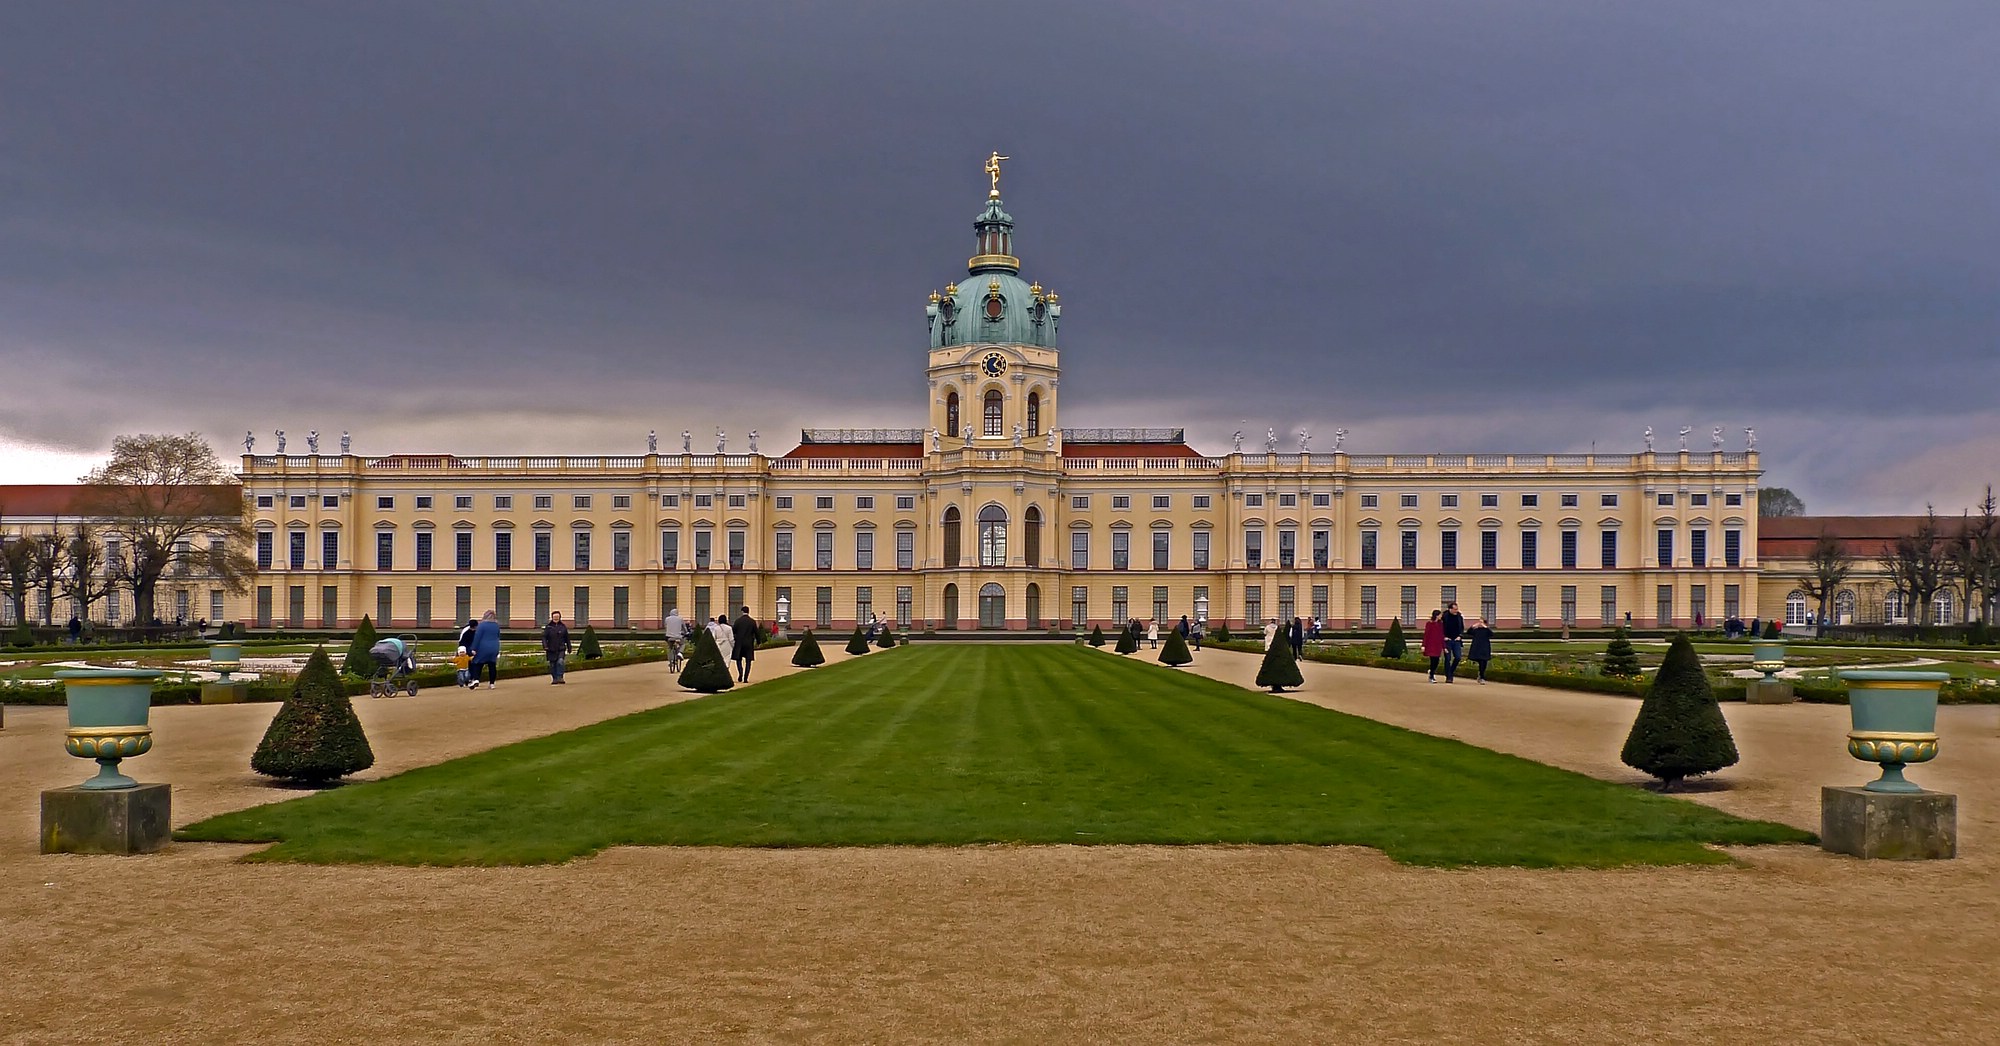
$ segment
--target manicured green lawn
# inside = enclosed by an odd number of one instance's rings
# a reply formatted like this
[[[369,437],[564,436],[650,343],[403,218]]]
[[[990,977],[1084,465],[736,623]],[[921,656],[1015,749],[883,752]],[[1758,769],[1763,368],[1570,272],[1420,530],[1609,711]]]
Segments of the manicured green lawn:
[[[1700,805],[1598,781],[1536,763],[1079,647],[910,646],[734,692],[645,712],[366,783],[209,819],[177,833],[182,840],[277,841],[260,859],[424,864],[510,864],[560,861],[616,845],[842,846],[1007,843],[1347,843],[1379,848],[1401,862],[1430,865],[1600,866],[1724,861],[1702,843],[1801,842],[1812,836],[1787,826],[1741,820]]]

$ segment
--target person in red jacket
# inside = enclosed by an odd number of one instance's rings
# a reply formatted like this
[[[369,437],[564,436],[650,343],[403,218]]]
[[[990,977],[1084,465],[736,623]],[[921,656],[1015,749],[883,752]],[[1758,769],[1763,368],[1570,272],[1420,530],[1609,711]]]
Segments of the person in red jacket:
[[[1434,610],[1423,629],[1421,645],[1423,656],[1429,660],[1429,682],[1436,683],[1440,658],[1445,652],[1446,642],[1441,610]]]

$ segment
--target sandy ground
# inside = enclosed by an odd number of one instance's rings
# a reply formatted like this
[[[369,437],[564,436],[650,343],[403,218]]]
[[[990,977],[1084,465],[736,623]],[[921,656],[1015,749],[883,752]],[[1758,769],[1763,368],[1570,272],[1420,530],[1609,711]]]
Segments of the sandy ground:
[[[1357,848],[1002,847],[864,850],[624,849],[558,867],[479,869],[272,866],[235,863],[248,848],[184,844],[145,858],[38,856],[36,792],[86,777],[87,765],[60,752],[61,710],[12,708],[0,737],[0,820],[0,1042],[896,1041],[1801,1043],[1997,1041],[2000,863],[1991,855],[2000,763],[1994,709],[1944,709],[1942,756],[1911,776],[1960,795],[1962,859],[1918,864],[1859,862],[1800,846],[1743,850],[1737,867],[1572,872],[1411,870]],[[1310,664],[1300,699],[1620,780],[1634,777],[1615,760],[1632,701],[1519,687],[1425,684],[1420,676]],[[379,757],[369,777],[681,699],[657,665],[574,674],[568,687],[504,680],[498,690],[357,703]],[[1819,785],[1868,777],[1841,749],[1844,709],[1795,705],[1728,709],[1745,761],[1691,799],[1816,829]],[[246,761],[272,706],[157,708],[157,750],[126,765],[138,778],[174,782],[176,822],[287,796],[248,774]],[[1205,651],[1196,670],[1235,682],[1255,675],[1253,656]],[[717,698],[754,701],[755,685]]]

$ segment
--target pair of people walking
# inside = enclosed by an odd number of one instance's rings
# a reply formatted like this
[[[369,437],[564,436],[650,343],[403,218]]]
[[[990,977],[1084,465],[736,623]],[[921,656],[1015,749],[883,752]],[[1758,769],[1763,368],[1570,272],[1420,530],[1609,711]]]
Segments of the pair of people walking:
[[[740,607],[739,616],[732,623],[726,614],[720,615],[707,626],[725,662],[734,662],[738,682],[747,682],[760,636],[757,622],[750,616],[749,607]]]
[[[495,689],[497,680],[497,664],[500,653],[501,631],[495,611],[487,610],[478,621],[469,620],[459,636],[459,650],[466,660],[466,667],[461,673],[461,684],[470,689],[478,689],[481,673],[485,675],[488,689]]]
[[[1468,638],[1472,641],[1471,660],[1477,665],[1479,683],[1484,684],[1487,664],[1491,657],[1492,628],[1482,619],[1475,619],[1469,630],[1456,602],[1450,602],[1444,609],[1434,610],[1424,628],[1422,639],[1422,652],[1429,662],[1428,680],[1435,684],[1442,660],[1446,684],[1454,683],[1459,666],[1467,659],[1465,645]]]

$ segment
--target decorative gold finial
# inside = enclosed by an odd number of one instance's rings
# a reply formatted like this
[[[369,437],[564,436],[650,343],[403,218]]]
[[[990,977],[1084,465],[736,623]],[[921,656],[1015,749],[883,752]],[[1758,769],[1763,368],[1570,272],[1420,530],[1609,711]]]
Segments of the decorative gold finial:
[[[1000,162],[1011,158],[995,151],[991,155],[985,165],[984,171],[989,174],[991,185],[988,198],[996,199],[1000,198],[999,183],[1001,171]]]
[[[941,296],[938,291],[934,290],[929,294],[929,302],[934,305],[939,303],[941,300]]]
[[[989,280],[988,291],[991,294],[998,294],[1000,290],[1000,281],[996,278]]]
[[[946,297],[956,297],[958,286],[955,282],[947,283],[944,293]]]
[[[1042,287],[1037,280],[1029,288],[1032,295],[1037,299],[1042,299],[1044,292]]]

